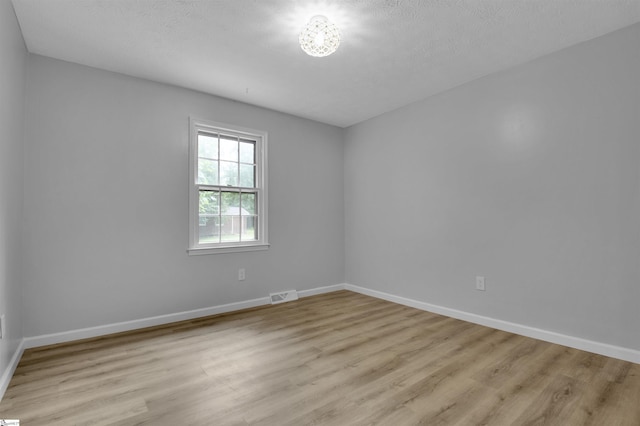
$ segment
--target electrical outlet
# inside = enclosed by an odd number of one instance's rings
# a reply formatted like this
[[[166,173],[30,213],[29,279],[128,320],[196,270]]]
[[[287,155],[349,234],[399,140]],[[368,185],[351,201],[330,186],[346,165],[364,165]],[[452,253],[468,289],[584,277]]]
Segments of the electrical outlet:
[[[476,290],[483,291],[485,291],[485,278],[481,276],[476,276]]]
[[[4,337],[6,334],[6,325],[5,314],[1,314],[3,315],[0,315],[0,339],[4,338]]]
[[[238,271],[238,280],[240,281],[244,281],[245,279],[245,270],[244,268],[240,268]]]

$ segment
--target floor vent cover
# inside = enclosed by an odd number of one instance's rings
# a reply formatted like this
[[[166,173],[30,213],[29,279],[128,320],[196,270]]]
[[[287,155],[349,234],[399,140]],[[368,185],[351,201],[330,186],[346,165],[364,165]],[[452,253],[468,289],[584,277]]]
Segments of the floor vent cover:
[[[271,304],[275,304],[298,300],[298,295],[296,290],[289,290],[281,292],[274,293],[270,293]]]

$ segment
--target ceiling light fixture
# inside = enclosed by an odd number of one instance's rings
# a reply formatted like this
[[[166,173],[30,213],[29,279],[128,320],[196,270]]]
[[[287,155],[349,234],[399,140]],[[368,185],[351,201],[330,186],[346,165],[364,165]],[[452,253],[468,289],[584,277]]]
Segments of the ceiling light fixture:
[[[330,55],[336,51],[341,41],[339,29],[336,25],[328,21],[325,16],[317,15],[312,18],[300,34],[299,39],[300,46],[308,55],[316,57],[322,57]]]

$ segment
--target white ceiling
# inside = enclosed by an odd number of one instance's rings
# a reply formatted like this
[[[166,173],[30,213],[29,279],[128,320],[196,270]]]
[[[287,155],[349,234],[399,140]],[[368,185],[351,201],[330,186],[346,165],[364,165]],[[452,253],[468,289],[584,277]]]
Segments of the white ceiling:
[[[604,34],[640,21],[640,0],[297,0],[12,0],[29,52],[192,89],[343,127],[351,125],[477,78]],[[298,34],[308,18],[322,13],[340,27],[343,41],[336,53],[323,59],[307,56],[298,45]]]

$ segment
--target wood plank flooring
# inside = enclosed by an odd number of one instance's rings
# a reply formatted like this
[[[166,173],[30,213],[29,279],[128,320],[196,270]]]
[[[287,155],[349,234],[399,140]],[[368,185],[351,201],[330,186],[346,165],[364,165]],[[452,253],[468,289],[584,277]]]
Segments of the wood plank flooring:
[[[0,406],[0,418],[19,418],[22,425],[325,425],[569,425],[640,426],[640,365],[559,346],[429,313],[347,291],[340,291],[292,302],[104,337],[26,350]]]

